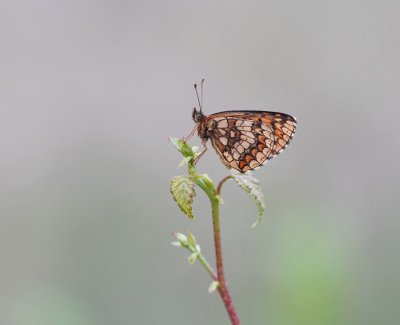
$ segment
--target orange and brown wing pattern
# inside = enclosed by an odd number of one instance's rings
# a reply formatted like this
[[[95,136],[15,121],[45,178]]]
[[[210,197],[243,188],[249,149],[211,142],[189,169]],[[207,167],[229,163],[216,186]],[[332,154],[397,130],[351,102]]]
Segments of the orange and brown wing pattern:
[[[283,113],[279,113],[262,111],[228,111],[214,114],[207,116],[203,122],[207,129],[210,140],[225,166],[229,168],[233,168],[243,173],[261,166],[269,160],[282,152],[292,139],[296,128],[296,121],[294,117]]]

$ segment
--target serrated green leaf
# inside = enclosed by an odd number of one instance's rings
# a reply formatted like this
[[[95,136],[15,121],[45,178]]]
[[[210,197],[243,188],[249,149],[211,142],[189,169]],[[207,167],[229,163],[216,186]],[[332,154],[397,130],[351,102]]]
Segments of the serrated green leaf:
[[[264,197],[260,189],[260,184],[259,180],[253,177],[250,172],[242,174],[235,170],[232,170],[232,175],[237,184],[247,193],[248,193],[250,197],[255,203],[257,207],[258,211],[258,217],[255,223],[250,227],[252,228],[256,227],[262,219],[264,215],[265,209]]]
[[[171,181],[170,186],[170,190],[173,197],[184,214],[190,219],[194,219],[192,208],[193,198],[196,194],[192,177],[188,176],[175,176]]]

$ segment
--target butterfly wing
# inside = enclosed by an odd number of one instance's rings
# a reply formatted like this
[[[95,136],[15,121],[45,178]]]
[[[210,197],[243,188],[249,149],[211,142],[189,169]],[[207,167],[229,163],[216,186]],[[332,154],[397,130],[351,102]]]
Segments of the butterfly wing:
[[[206,117],[204,122],[207,127],[209,137],[222,162],[229,168],[233,168],[243,173],[261,166],[269,160],[282,152],[292,139],[296,128],[296,122],[295,118],[287,114],[274,112],[260,111],[227,111],[213,114]]]

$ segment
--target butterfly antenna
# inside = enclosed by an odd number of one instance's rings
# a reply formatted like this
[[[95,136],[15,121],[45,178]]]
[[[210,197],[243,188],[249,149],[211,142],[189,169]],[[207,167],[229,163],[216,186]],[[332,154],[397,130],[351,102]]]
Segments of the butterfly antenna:
[[[195,89],[198,102],[200,111],[202,110],[200,99],[198,92],[197,85],[198,84],[194,84],[194,87]]]
[[[201,81],[201,101],[200,110],[202,113],[203,98],[203,87],[205,79],[203,78]]]

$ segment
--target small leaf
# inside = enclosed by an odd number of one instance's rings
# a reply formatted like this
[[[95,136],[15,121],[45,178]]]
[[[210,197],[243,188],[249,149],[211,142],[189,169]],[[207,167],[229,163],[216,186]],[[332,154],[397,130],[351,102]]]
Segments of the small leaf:
[[[195,153],[190,145],[182,139],[180,138],[170,138],[170,142],[175,145],[175,146],[178,150],[180,152],[186,157],[190,157],[194,158],[195,157]]]
[[[179,168],[188,164],[190,160],[194,159],[193,158],[189,156],[185,157],[184,157],[178,166],[178,168]]]
[[[182,247],[182,246],[181,242],[177,241],[173,241],[175,242],[171,242],[171,245],[178,247]]]
[[[213,182],[210,177],[206,174],[200,174],[202,175],[198,175],[197,178],[198,181],[202,181],[207,187],[209,189],[212,191],[216,190],[215,189],[215,186]]]
[[[182,150],[182,146],[184,142],[183,139],[179,138],[171,138],[169,139],[172,144],[179,150],[177,151],[181,151]]]
[[[259,180],[255,178],[248,172],[244,174],[240,173],[236,170],[232,170],[232,175],[234,179],[241,188],[247,193],[248,193],[251,198],[255,203],[258,209],[259,214],[257,219],[255,223],[250,227],[252,228],[256,227],[262,219],[264,215],[265,209],[264,197],[260,189],[260,184]]]
[[[196,240],[193,234],[189,231],[188,238],[188,244],[191,246],[195,247],[196,245]]]
[[[176,176],[171,180],[170,189],[172,195],[175,200],[182,211],[188,218],[192,220],[194,218],[192,208],[193,198],[195,194],[194,184],[192,180],[192,177],[188,176]]]
[[[190,265],[194,265],[194,264],[196,261],[199,254],[198,252],[195,252],[191,254],[188,258],[188,262]]]
[[[182,234],[183,233],[175,232],[177,233],[173,233],[173,235],[180,243],[187,244],[188,239],[187,239],[186,235]]]
[[[213,281],[210,285],[208,289],[209,294],[210,293],[213,293],[218,287],[219,286],[219,282],[217,281]]]

